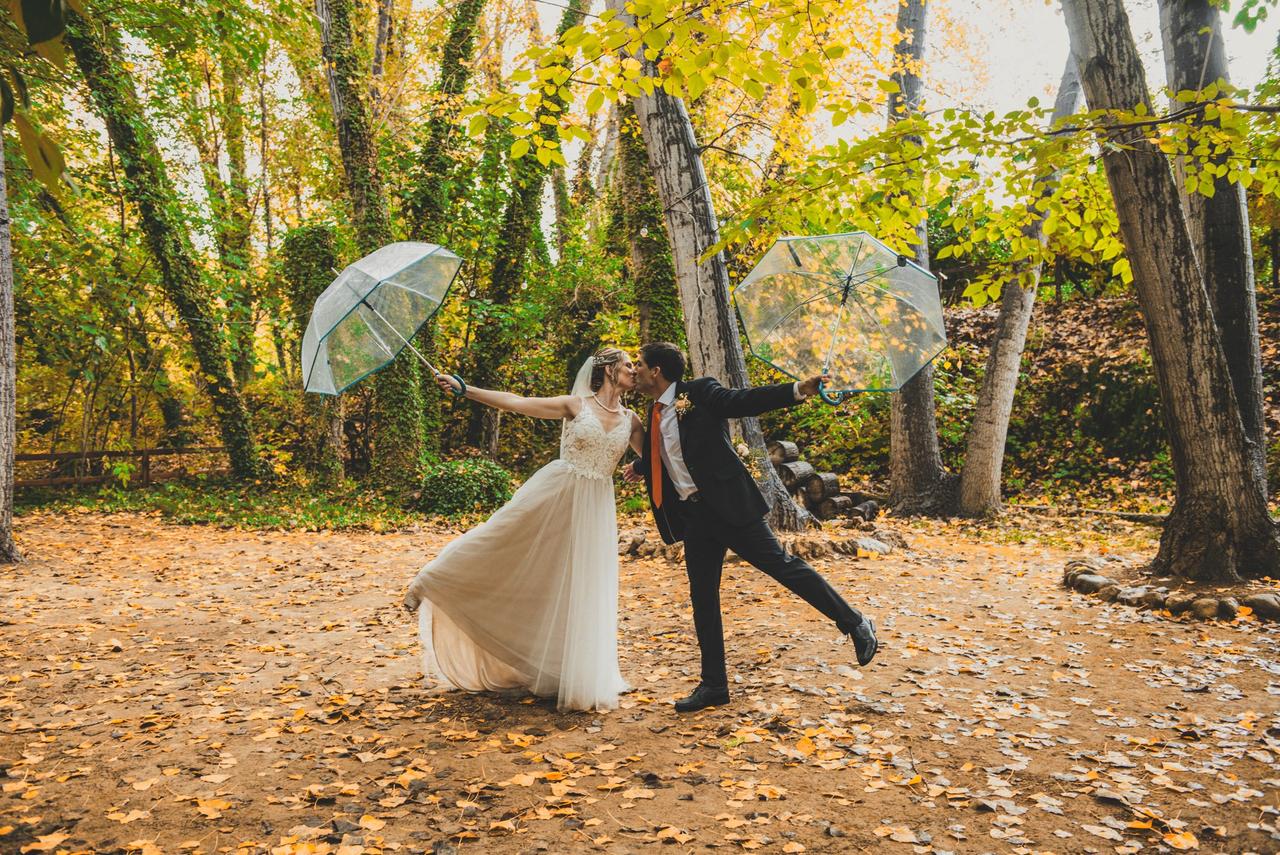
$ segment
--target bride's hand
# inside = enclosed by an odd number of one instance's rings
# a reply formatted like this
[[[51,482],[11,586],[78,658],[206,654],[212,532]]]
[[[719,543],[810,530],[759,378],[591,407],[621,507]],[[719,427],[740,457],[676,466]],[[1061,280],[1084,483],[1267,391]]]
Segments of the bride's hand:
[[[435,380],[438,386],[444,391],[455,395],[461,388],[455,379],[448,375],[437,373],[435,376]]]
[[[622,476],[625,481],[632,483],[638,482],[643,480],[643,476],[635,471],[634,462],[633,464],[629,464],[623,468]]]

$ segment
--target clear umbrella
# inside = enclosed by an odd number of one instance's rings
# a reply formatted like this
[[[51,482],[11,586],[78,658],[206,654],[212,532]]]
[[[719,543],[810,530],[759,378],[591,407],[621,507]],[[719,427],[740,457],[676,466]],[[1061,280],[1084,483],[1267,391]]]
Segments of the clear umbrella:
[[[457,255],[438,245],[418,242],[396,242],[383,247],[345,268],[318,298],[302,340],[302,370],[305,391],[336,395],[386,365],[408,346],[434,373],[435,369],[410,342],[415,334],[439,309],[463,262]]]
[[[779,238],[733,293],[753,355],[796,379],[828,373],[832,380],[823,390],[824,400],[834,404],[859,391],[895,391],[946,348],[946,340],[936,278],[925,269],[892,250],[868,233]]]

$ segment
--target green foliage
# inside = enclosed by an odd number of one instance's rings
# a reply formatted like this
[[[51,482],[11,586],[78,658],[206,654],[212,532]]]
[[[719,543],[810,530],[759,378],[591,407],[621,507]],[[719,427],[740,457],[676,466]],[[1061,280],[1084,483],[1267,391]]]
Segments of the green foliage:
[[[490,513],[509,500],[512,494],[512,481],[510,473],[494,462],[480,457],[445,461],[431,468],[423,478],[416,504],[418,508],[429,513],[447,516],[454,516],[477,513]]]
[[[175,522],[186,524],[210,524],[240,529],[327,530],[359,529],[386,530],[418,522],[419,517],[378,493],[347,483],[329,492],[317,490],[314,484],[303,481],[290,481],[267,488],[202,478],[128,490],[112,487],[97,491],[48,493],[19,495],[16,514],[39,510],[68,513],[78,509],[101,512],[156,512]]]

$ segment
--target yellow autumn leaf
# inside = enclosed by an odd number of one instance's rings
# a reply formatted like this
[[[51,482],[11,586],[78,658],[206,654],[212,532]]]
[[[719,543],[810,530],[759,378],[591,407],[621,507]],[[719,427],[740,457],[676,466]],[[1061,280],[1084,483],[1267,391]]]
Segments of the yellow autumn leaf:
[[[20,851],[23,853],[34,852],[44,852],[53,850],[61,843],[69,838],[70,834],[60,833],[56,833],[49,835],[42,835],[37,837],[35,842],[30,843],[23,846]]]
[[[233,804],[227,800],[214,798],[208,799],[198,799],[197,800],[197,810],[207,818],[212,819],[220,818],[222,815],[221,811],[231,808]]]
[[[358,824],[363,828],[370,831],[378,831],[385,827],[386,823],[385,821],[371,815],[365,814],[360,819]]]
[[[1186,831],[1165,833],[1162,839],[1165,844],[1177,850],[1185,850],[1198,848],[1198,839],[1191,833]]]
[[[657,796],[653,790],[644,788],[631,788],[622,793],[623,799],[653,799]]]

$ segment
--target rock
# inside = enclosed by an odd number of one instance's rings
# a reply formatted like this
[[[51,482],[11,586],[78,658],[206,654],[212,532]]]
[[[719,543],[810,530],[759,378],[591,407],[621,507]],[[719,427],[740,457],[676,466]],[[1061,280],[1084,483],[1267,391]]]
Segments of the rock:
[[[1113,580],[1101,575],[1090,573],[1086,573],[1074,577],[1071,586],[1082,593],[1089,594],[1095,593],[1107,586],[1116,584]]]
[[[905,536],[898,532],[890,529],[882,528],[873,528],[871,537],[895,548],[904,550],[908,548],[909,544]]]
[[[620,538],[619,545],[619,554],[624,555],[636,555],[645,543],[647,537],[642,533],[639,534],[625,535]]]
[[[1168,595],[1164,603],[1164,607],[1172,613],[1176,615],[1188,610],[1197,597],[1195,594],[1187,592],[1173,592]]]
[[[1223,620],[1234,620],[1238,614],[1239,608],[1239,603],[1234,597],[1226,597],[1219,601],[1217,616]]]
[[[856,538],[856,545],[859,550],[864,550],[873,554],[882,555],[886,555],[892,552],[892,547],[885,543],[873,537]]]
[[[1096,557],[1073,559],[1068,562],[1064,570],[1064,583],[1074,588],[1075,579],[1082,575],[1102,575],[1101,571],[1105,569],[1104,563]]]
[[[1109,584],[1100,589],[1096,592],[1096,596],[1106,602],[1112,602],[1117,599],[1122,590],[1118,584]]]
[[[1280,596],[1275,593],[1263,593],[1250,596],[1245,599],[1243,604],[1251,609],[1260,619],[1272,621],[1280,621]]]
[[[1148,591],[1142,596],[1140,605],[1155,610],[1164,609],[1166,602],[1166,592],[1157,589]]]
[[[1218,600],[1213,597],[1195,599],[1191,604],[1190,611],[1198,618],[1202,620],[1211,620],[1217,617],[1219,607]]]
[[[1141,586],[1123,588],[1117,593],[1116,601],[1125,606],[1134,607],[1141,605],[1143,597],[1148,593],[1148,588]]]

